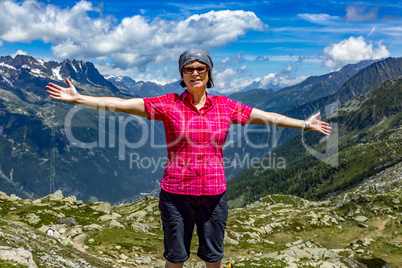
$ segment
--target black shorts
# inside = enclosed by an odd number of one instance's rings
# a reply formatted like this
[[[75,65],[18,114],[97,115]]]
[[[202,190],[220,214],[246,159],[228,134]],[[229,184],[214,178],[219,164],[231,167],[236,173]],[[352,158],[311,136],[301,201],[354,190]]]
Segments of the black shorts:
[[[163,224],[164,238],[164,247],[165,249],[164,256],[169,262],[176,263],[184,263],[189,257],[191,240],[195,223],[197,226],[197,232],[199,239],[199,246],[197,254],[201,259],[207,262],[217,262],[223,258],[223,243],[227,217],[228,217],[228,209],[226,192],[220,195],[206,196],[198,196],[174,194],[161,190],[160,196],[159,207]]]

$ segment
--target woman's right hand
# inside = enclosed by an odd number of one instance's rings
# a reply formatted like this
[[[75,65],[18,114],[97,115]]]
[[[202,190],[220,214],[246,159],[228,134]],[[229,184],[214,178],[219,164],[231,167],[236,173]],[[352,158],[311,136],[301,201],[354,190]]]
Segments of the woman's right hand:
[[[79,96],[80,96],[75,87],[69,80],[67,77],[66,82],[69,88],[65,88],[57,85],[53,83],[49,83],[49,85],[45,87],[47,88],[46,92],[50,94],[50,98],[66,102],[72,103],[76,102]]]

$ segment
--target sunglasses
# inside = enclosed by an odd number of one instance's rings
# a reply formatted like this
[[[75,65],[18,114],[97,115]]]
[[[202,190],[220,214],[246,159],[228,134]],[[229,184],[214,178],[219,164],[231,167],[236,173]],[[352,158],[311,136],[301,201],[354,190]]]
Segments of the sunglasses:
[[[185,67],[183,69],[183,73],[190,74],[191,74],[196,70],[198,74],[203,74],[207,72],[208,71],[208,67],[199,67],[195,68]]]

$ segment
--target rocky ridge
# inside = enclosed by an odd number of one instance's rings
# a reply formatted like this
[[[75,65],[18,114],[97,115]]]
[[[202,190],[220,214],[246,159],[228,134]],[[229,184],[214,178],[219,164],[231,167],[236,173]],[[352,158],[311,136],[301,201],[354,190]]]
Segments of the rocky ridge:
[[[402,245],[401,226],[402,222],[401,173],[401,163],[382,172],[356,188],[320,202],[313,202],[293,196],[279,195],[269,195],[243,208],[230,209],[225,240],[225,262],[231,261],[237,267],[392,267],[401,267]],[[22,199],[14,195],[8,196],[0,191],[0,267],[164,267],[163,254],[163,235],[158,207],[158,197],[146,197],[137,202],[112,206],[106,202],[83,203],[71,195],[65,198],[60,190],[40,199]],[[190,258],[184,267],[204,267],[200,259],[196,258],[197,239],[194,233]]]

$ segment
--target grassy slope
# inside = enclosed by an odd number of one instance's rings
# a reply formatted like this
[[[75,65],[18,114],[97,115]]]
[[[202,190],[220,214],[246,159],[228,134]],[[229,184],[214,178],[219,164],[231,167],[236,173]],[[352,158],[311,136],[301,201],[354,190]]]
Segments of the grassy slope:
[[[339,164],[336,168],[316,159],[305,151],[300,135],[279,147],[273,152],[277,158],[282,157],[286,158],[286,169],[265,169],[261,167],[247,170],[228,182],[228,187],[230,199],[234,200],[239,198],[246,202],[252,202],[268,194],[279,193],[296,195],[310,199],[319,199],[331,193],[344,190],[357,184],[366,178],[380,171],[401,161],[401,131],[400,124],[402,117],[400,110],[401,103],[402,79],[398,78],[385,83],[380,87],[345,104],[339,111],[336,117],[328,118],[328,121],[339,123],[339,152],[338,156]],[[316,133],[308,133],[305,139],[310,146],[314,146],[317,151],[325,152],[325,142],[320,144],[320,136]]]

